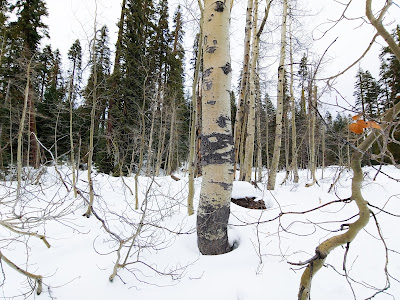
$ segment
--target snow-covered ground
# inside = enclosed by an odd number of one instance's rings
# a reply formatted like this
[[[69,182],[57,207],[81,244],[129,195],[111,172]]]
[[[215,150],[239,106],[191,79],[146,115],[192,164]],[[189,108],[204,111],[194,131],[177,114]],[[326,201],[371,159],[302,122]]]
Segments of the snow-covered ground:
[[[280,186],[285,173],[278,173],[276,191],[266,191],[266,176],[257,190],[251,184],[235,183],[233,197],[254,196],[265,201],[268,210],[248,210],[232,203],[229,230],[230,241],[236,247],[231,253],[218,256],[202,256],[197,249],[195,228],[196,216],[187,216],[186,198],[189,179],[183,174],[177,174],[182,180],[175,181],[169,177],[146,178],[139,177],[139,210],[135,209],[134,177],[123,179],[95,173],[94,179],[95,201],[94,208],[98,218],[92,215],[89,219],[82,216],[86,210],[85,202],[80,195],[75,199],[72,191],[68,192],[65,185],[70,188],[70,171],[66,166],[58,168],[65,181],[64,185],[53,168],[48,168],[36,183],[24,186],[21,199],[16,208],[16,213],[26,212],[24,226],[18,229],[45,235],[51,245],[50,249],[37,237],[18,234],[0,226],[0,247],[2,254],[24,269],[43,276],[43,291],[40,297],[30,291],[32,282],[2,261],[0,275],[0,298],[57,299],[61,300],[80,299],[199,300],[209,299],[221,300],[296,299],[303,269],[287,262],[305,261],[313,256],[316,246],[326,238],[340,233],[342,224],[348,224],[358,218],[355,203],[334,203],[304,214],[300,213],[333,201],[350,197],[352,171],[331,167],[317,173],[318,185],[306,188],[306,183],[310,182],[306,171],[300,171],[300,183],[294,184],[291,180]],[[388,269],[390,286],[386,291],[377,295],[374,299],[400,299],[400,239],[397,231],[400,227],[400,218],[370,207],[376,214],[385,243],[381,239],[373,218],[350,246],[346,259],[347,279],[344,275],[343,264],[346,247],[341,247],[333,251],[326,260],[326,266],[314,276],[311,299],[366,299],[385,287],[387,279],[385,272],[386,255],[385,244],[388,249]],[[369,203],[393,214],[400,215],[400,183],[380,173],[374,181],[376,170],[366,166],[362,193]],[[2,182],[0,186],[0,221],[18,224],[18,220],[12,220],[10,214],[16,194],[16,183]],[[82,196],[88,199],[87,172],[81,172],[78,185]],[[120,268],[113,282],[108,281],[118,257],[120,247],[120,264],[125,263],[125,268]],[[400,180],[400,170],[387,165],[381,171]],[[196,179],[195,208],[198,203],[201,179]],[[340,178],[333,188],[328,192],[340,172]],[[143,227],[138,235],[138,224]]]

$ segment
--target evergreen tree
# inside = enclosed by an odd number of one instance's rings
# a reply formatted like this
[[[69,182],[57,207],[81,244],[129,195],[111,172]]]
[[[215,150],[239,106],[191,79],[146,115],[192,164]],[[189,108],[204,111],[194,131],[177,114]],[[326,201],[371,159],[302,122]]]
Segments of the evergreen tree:
[[[380,92],[380,88],[377,81],[373,77],[369,71],[364,71],[360,68],[356,76],[356,79],[354,95],[356,98],[355,104],[357,109],[362,112],[364,116],[368,115],[369,118],[375,118],[379,113],[380,109],[378,100]]]
[[[175,105],[176,113],[176,136],[169,139],[174,139],[177,153],[178,154],[173,156],[177,158],[173,160],[172,170],[179,166],[180,161],[186,159],[188,151],[189,124],[188,120],[190,120],[190,109],[184,94],[184,49],[182,44],[184,35],[183,26],[182,11],[179,5],[173,17],[173,30],[171,34],[172,38],[171,42],[172,49],[167,51],[168,59],[168,79],[167,84],[168,94],[168,98],[173,99],[173,101],[169,100],[171,105]],[[162,2],[168,2],[163,0]]]
[[[381,99],[382,105],[386,108],[391,107],[394,103],[397,94],[400,93],[400,63],[392,52],[389,47],[384,47],[381,52],[380,55],[381,64],[380,69],[380,81],[382,88]],[[400,46],[400,25],[397,25],[396,29],[393,31],[392,35],[398,44]]]
[[[91,71],[86,88],[83,92],[85,99],[85,104],[80,110],[80,116],[82,120],[82,124],[86,124],[82,128],[82,133],[84,141],[87,141],[89,137],[90,112],[92,108],[93,98],[92,100],[94,88],[96,91],[96,105],[94,133],[94,144],[95,150],[93,160],[99,171],[107,173],[113,170],[112,158],[107,152],[105,132],[106,127],[107,113],[110,96],[110,51],[108,43],[108,28],[104,25],[100,30],[99,34],[95,43],[95,49],[96,65],[95,67],[91,60]],[[94,87],[94,70],[96,66],[97,85]]]
[[[67,134],[68,130],[67,117],[67,108],[64,102],[65,89],[61,66],[61,57],[58,49],[53,52],[50,46],[46,46],[40,56],[42,63],[39,67],[42,71],[42,82],[39,86],[41,90],[42,99],[38,102],[37,109],[37,134],[39,139],[47,149],[51,149],[54,153],[55,157],[68,151],[68,143]],[[49,154],[44,152],[44,156]],[[48,159],[52,159],[49,155]]]
[[[12,47],[10,47],[12,53],[10,57],[13,68],[16,72],[25,74],[25,67],[37,52],[40,41],[44,36],[48,36],[47,25],[43,23],[42,18],[48,15],[47,9],[44,1],[40,0],[17,0],[15,3],[10,5],[10,11],[16,14],[16,21],[10,22],[10,36]],[[29,89],[28,100],[29,117],[28,121],[29,125],[29,135],[30,143],[29,147],[30,151],[29,156],[29,163],[37,168],[39,164],[39,146],[35,139],[36,129],[36,115],[35,100],[34,87],[37,83],[33,81]],[[25,85],[22,81],[20,85]]]
[[[305,92],[306,87],[306,83],[308,79],[309,75],[307,62],[307,58],[306,54],[303,54],[303,56],[300,62],[300,66],[298,72],[299,78],[300,76],[300,81],[299,85],[301,88],[301,99],[300,103],[301,111],[301,115],[304,117],[306,114]]]

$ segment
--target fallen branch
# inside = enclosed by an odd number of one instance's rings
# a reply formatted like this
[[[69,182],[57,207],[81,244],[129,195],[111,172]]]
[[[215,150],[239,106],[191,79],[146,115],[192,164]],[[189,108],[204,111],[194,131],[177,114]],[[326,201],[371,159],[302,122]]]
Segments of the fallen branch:
[[[25,276],[31,279],[36,280],[34,281],[38,284],[37,285],[36,291],[37,295],[40,295],[42,291],[42,281],[43,277],[40,275],[36,275],[22,269],[15,264],[2,254],[1,249],[0,252],[0,261],[3,261],[8,264],[11,268]]]

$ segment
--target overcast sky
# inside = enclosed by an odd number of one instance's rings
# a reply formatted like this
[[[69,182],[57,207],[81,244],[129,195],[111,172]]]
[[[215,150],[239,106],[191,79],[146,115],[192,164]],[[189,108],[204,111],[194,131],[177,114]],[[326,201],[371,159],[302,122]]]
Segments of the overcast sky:
[[[367,24],[362,25],[360,20],[343,21],[321,38],[322,34],[332,23],[326,23],[328,19],[334,20],[340,17],[342,6],[332,0],[327,1],[311,0],[306,2],[299,1],[300,5],[298,14],[306,13],[307,15],[294,24],[295,31],[305,39],[310,41],[314,38],[311,52],[317,52],[320,57],[327,47],[338,37],[337,41],[329,48],[326,57],[330,59],[321,70],[320,76],[324,77],[341,71],[359,57],[367,47],[374,33],[372,26]],[[48,23],[49,27],[51,44],[54,49],[59,48],[65,61],[68,49],[76,39],[80,39],[83,49],[87,51],[90,38],[93,36],[93,30],[95,10],[95,0],[46,0],[49,13]],[[231,49],[234,72],[233,89],[237,84],[237,77],[240,71],[242,59],[245,5],[248,1],[242,0],[236,0],[232,14],[232,28]],[[113,50],[118,29],[116,24],[120,15],[121,0],[97,0],[97,21],[99,29],[104,23],[108,26],[110,34],[110,46]],[[277,51],[269,41],[264,47],[266,69],[266,78],[272,82],[268,90],[273,99],[277,89],[273,86],[277,75],[277,67],[268,63],[277,59]],[[369,69],[377,79],[379,74],[379,65],[378,54],[384,43],[380,38],[378,42],[360,64],[363,69]],[[354,77],[359,65],[342,77],[336,84],[341,93],[349,102],[353,102]],[[271,22],[265,30],[268,36],[268,40],[272,40],[275,44],[279,43],[279,23],[281,11],[281,5],[275,5],[271,12]],[[188,51],[186,57],[188,61],[191,57],[191,52],[193,33],[197,25],[193,19],[196,13],[192,11],[186,11],[185,16],[187,21],[185,30],[187,38],[186,47]],[[366,1],[354,0],[348,11],[348,16],[354,18],[364,15]],[[391,28],[395,26],[395,16],[400,16],[400,8],[393,5],[386,18],[386,23],[393,22]],[[197,1],[191,0],[172,0],[171,16],[178,2],[185,7],[192,5],[195,7]],[[339,97],[336,93],[324,94],[323,100],[332,103]],[[296,54],[298,59],[307,49],[298,49]],[[375,0],[376,8],[383,4],[385,0]],[[300,22],[305,26],[299,26]],[[312,30],[312,35],[308,33]]]

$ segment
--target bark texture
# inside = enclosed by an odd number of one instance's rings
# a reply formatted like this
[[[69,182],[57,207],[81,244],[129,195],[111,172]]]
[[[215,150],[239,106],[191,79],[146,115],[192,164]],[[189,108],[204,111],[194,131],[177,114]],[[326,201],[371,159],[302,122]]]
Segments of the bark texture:
[[[287,9],[288,9],[287,0],[283,0],[283,5],[282,29],[281,34],[281,48],[280,57],[278,85],[277,105],[276,120],[276,126],[274,146],[273,157],[271,167],[269,174],[267,186],[268,190],[274,190],[276,181],[276,174],[278,170],[279,162],[280,158],[280,154],[282,135],[282,124],[284,93],[284,69],[285,61],[286,39],[286,31]]]
[[[251,35],[252,31],[251,29],[252,23],[253,0],[248,0],[246,16],[245,36],[244,41],[244,54],[243,63],[242,74],[238,104],[238,108],[236,114],[236,119],[234,133],[235,159],[234,172],[236,173],[237,164],[240,162],[239,153],[243,151],[244,136],[243,131],[247,127],[244,125],[245,121],[245,99],[248,81],[250,54]],[[239,166],[242,167],[242,164]]]
[[[207,255],[215,255],[229,252],[231,248],[228,241],[227,227],[230,211],[230,201],[233,177],[233,157],[234,153],[231,123],[230,100],[231,67],[229,49],[230,5],[230,1],[224,1],[205,0],[204,5],[203,30],[203,61],[204,67],[202,85],[202,126],[201,149],[203,178],[200,197],[200,201],[197,214],[197,226],[198,246],[201,253]]]

